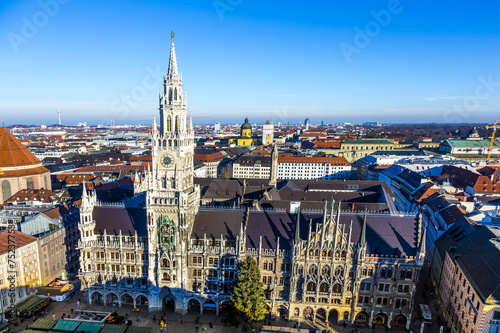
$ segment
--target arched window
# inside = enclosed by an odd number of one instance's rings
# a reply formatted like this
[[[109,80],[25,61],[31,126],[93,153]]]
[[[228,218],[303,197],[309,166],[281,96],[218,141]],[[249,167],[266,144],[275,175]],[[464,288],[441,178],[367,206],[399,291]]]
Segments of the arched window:
[[[267,261],[264,261],[263,264],[263,270],[267,270],[268,269],[268,265]]]
[[[411,269],[408,269],[406,272],[406,279],[412,279],[412,274],[413,276],[412,272],[413,273]]]
[[[339,266],[338,266],[335,271],[335,275],[338,276],[343,276],[343,268]]]
[[[176,116],[175,119],[175,130],[178,131],[179,131],[179,116]]]
[[[373,268],[370,268],[368,271],[368,276],[373,276]]]
[[[172,124],[171,118],[169,115],[167,118],[167,131],[171,131],[172,130],[172,126],[171,122]]]
[[[384,267],[381,269],[380,278],[384,278],[382,279],[386,278],[387,273],[387,269]]]
[[[387,278],[392,278],[392,274],[393,274],[392,268],[388,268],[387,271]]]
[[[328,253],[328,256],[331,257],[333,256],[333,252],[331,249]]]
[[[311,265],[313,266],[310,266],[309,270],[309,274],[315,274],[313,275],[317,274],[317,267],[315,265]]]
[[[328,292],[328,284],[326,283],[322,283],[320,286],[320,292]]]
[[[163,261],[163,265],[161,266],[166,267],[170,267],[170,261],[168,259],[164,258]]]
[[[327,252],[328,251],[324,250],[322,252],[322,257],[326,257],[327,256]]]
[[[273,262],[271,261],[269,261],[268,266],[268,270],[272,271],[273,269]]]
[[[309,282],[307,285],[307,291],[316,291],[316,286],[313,282]]]
[[[298,267],[298,274],[303,274],[303,267],[304,266],[300,265]]]
[[[171,88],[169,89],[168,100],[170,104],[172,101],[172,96],[173,98],[172,93],[172,89]]]
[[[345,311],[343,315],[344,320],[348,320],[349,318],[349,312],[347,311]]]
[[[319,256],[319,251],[320,250],[316,249],[315,254],[315,256]]]
[[[27,189],[34,189],[34,182],[32,178],[28,178],[27,181]]]
[[[178,100],[177,99],[177,88],[175,88],[174,91],[174,101]]]
[[[322,270],[322,275],[329,275],[330,273],[330,269],[328,265],[327,265],[323,267]]]
[[[2,183],[2,197],[4,201],[8,200],[12,195],[11,194],[11,189],[9,181],[5,180]]]
[[[341,291],[341,285],[337,283],[333,285],[332,291],[335,293],[340,293]]]

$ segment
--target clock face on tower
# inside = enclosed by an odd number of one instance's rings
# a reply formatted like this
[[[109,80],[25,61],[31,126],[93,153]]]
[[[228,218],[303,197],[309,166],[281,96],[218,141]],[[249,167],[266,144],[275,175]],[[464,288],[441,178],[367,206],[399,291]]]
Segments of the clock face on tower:
[[[168,167],[172,165],[173,161],[173,157],[168,154],[164,154],[161,158],[161,162],[164,167]]]

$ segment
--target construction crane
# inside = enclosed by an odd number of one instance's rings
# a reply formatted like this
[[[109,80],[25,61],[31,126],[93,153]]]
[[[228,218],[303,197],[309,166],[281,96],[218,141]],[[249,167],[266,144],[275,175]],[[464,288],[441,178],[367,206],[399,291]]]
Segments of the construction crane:
[[[493,126],[488,125],[484,127],[487,129],[493,129],[493,130],[489,146],[487,158],[487,163],[490,159],[493,145],[494,144],[495,136],[497,129],[500,129],[500,126],[497,126],[497,120],[496,119]]]

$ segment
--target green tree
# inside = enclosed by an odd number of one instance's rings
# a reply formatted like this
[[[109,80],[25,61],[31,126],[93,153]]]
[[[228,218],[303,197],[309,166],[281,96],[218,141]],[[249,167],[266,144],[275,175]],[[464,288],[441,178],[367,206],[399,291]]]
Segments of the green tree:
[[[239,268],[239,273],[236,279],[230,298],[233,307],[231,315],[228,316],[235,325],[241,325],[246,329],[250,328],[254,322],[263,320],[265,316],[266,308],[265,298],[263,285],[261,279],[260,271],[255,260],[248,255],[245,260],[240,263]]]

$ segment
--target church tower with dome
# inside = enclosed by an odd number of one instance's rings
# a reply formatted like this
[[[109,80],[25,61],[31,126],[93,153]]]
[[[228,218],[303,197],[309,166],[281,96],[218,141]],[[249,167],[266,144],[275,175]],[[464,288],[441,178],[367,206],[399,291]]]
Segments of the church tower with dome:
[[[254,141],[252,137],[252,126],[249,122],[248,117],[247,118],[246,116],[245,121],[241,126],[240,131],[240,136],[235,138],[230,139],[230,144],[234,144],[238,146],[250,146],[254,145]]]

